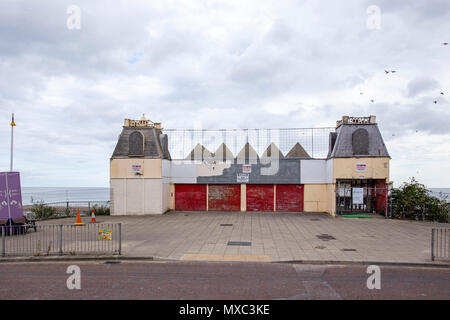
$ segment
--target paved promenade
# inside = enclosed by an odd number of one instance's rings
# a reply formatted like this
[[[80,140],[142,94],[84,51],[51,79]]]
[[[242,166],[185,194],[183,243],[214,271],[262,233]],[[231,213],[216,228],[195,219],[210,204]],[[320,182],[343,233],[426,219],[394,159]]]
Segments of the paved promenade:
[[[124,256],[135,257],[156,257],[180,260],[265,261],[349,261],[430,263],[431,227],[436,226],[447,226],[449,225],[426,222],[393,220],[380,217],[368,219],[346,218],[336,218],[320,213],[260,213],[238,212],[172,212],[159,216],[96,217],[98,222],[122,222],[122,250]],[[46,223],[71,223],[72,219],[46,221]],[[238,245],[229,245],[230,241]]]

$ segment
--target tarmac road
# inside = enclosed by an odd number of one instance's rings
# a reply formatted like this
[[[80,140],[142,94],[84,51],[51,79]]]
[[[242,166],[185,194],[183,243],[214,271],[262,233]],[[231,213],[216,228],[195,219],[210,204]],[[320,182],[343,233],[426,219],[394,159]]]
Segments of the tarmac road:
[[[407,299],[450,299],[450,268],[426,268],[395,266],[381,266],[381,289],[368,290],[367,285],[367,267],[354,265],[336,266],[266,263],[224,262],[152,261],[122,261],[118,263],[98,262],[48,262],[0,263],[0,299],[175,299],[204,300],[217,299],[232,300],[265,299]],[[70,274],[66,273],[67,267],[74,264],[80,266],[81,276],[81,289],[68,290],[66,283]]]

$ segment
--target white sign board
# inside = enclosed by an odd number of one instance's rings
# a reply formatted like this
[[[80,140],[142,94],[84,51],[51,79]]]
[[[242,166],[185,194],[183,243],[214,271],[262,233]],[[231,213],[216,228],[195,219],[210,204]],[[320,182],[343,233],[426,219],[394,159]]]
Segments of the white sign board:
[[[252,166],[250,165],[252,164],[244,164],[242,168],[242,172],[245,173],[251,173]]]
[[[352,188],[352,203],[355,204],[364,204],[363,193],[363,188]]]
[[[248,183],[249,181],[249,176],[248,174],[244,174],[238,173],[237,176],[237,182],[240,183]]]
[[[132,172],[134,173],[141,174],[142,172],[142,164],[132,164]]]
[[[366,172],[367,167],[366,163],[356,163],[356,172]]]

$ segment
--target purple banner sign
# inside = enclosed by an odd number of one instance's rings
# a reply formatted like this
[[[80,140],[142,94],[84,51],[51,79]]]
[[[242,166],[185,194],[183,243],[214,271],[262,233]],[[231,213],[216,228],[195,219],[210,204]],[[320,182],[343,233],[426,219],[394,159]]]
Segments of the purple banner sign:
[[[10,218],[14,221],[18,219],[24,219],[23,213],[21,192],[20,177],[19,172],[0,172],[0,220],[4,221]]]

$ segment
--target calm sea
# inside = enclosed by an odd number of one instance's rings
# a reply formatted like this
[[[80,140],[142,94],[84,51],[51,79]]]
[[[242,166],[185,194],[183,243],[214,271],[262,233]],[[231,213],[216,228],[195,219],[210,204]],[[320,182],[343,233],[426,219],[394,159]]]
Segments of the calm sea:
[[[32,200],[37,201],[43,201],[47,203],[67,201],[110,201],[110,189],[108,188],[73,187],[22,187],[22,199],[23,205],[28,205],[32,204]]]
[[[445,199],[446,197],[447,202],[450,202],[450,188],[429,188],[433,195],[439,198]]]

